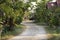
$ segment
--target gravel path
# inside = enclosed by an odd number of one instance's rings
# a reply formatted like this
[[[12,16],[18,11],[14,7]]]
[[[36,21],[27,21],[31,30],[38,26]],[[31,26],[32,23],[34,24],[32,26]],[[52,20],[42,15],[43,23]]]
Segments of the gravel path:
[[[25,31],[21,34],[10,39],[11,40],[47,40],[47,34],[44,28],[44,26],[39,26],[35,24],[30,21],[26,21],[21,23],[27,27]]]

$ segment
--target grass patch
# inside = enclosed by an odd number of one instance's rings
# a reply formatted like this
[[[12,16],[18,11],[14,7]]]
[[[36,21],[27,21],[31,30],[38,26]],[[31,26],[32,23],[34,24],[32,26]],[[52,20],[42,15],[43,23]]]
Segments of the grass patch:
[[[54,28],[48,26],[47,24],[43,23],[36,23],[37,25],[44,26],[44,28],[46,28],[48,39],[46,40],[60,40],[60,27]]]
[[[60,40],[60,34],[50,34],[51,37],[47,40]]]
[[[46,30],[48,34],[51,34],[48,36],[52,36],[47,40],[60,40],[60,28],[58,27],[55,29],[50,27],[46,27]]]
[[[60,27],[55,28],[55,29],[48,26],[47,24],[43,23],[36,23],[37,25],[44,26],[44,28],[46,28],[48,39],[46,40],[60,40]]]
[[[19,24],[21,25],[16,25],[15,29],[14,27],[15,30],[11,31],[5,33],[5,35],[1,37],[1,40],[6,40],[12,37],[22,33],[24,31],[25,27],[26,26]]]
[[[55,29],[50,27],[46,27],[46,31],[50,34],[60,34],[60,28],[58,27]]]

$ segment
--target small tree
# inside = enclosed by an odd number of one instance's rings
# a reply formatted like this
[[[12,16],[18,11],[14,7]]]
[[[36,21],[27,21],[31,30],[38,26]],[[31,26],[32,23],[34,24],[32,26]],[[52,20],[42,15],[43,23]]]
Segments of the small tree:
[[[3,12],[0,11],[0,14],[3,14],[1,18],[0,16],[0,18],[3,20],[0,22],[3,28],[2,33],[3,34],[7,32],[8,31],[13,31],[15,26],[15,24],[20,24],[22,21],[23,15],[24,17],[24,13],[25,9],[24,11],[25,5],[22,1],[16,0],[12,1],[14,0],[1,0],[0,3],[0,10],[3,10],[1,11]]]

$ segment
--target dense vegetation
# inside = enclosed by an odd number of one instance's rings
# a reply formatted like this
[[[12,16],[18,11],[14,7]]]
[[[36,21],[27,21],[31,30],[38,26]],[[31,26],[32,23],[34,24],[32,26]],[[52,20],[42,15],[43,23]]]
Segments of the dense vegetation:
[[[19,0],[0,0],[0,31],[2,30],[2,32],[0,32],[1,33],[1,36],[4,36],[7,32],[14,31],[17,25],[20,25],[21,22],[21,23],[24,16],[29,15],[29,14],[27,14],[27,13],[29,13],[28,7],[30,7],[31,4],[30,4],[31,2],[36,2],[38,4],[36,5],[35,13],[31,15],[34,15],[33,19],[34,18],[35,22],[38,22],[38,23],[45,23],[46,25],[48,25],[47,30],[49,30],[49,32],[54,34],[60,34],[60,31],[59,31],[60,30],[60,7],[55,6],[53,8],[49,9],[47,7],[46,5],[48,1],[51,1],[51,0],[49,0],[47,1],[47,0],[41,0],[41,2],[40,3],[37,2],[37,0],[29,0],[29,2],[25,3],[23,1],[19,1]],[[60,38],[60,36],[58,36],[59,38],[58,39]],[[56,36],[54,35],[54,37],[53,38]],[[53,40],[55,40],[54,38]],[[32,9],[33,7],[31,8]],[[54,30],[52,31],[52,30]],[[3,34],[5,34],[3,35]],[[57,39],[57,37],[56,38]],[[50,39],[50,40],[52,40]],[[26,13],[26,14],[25,13]],[[25,14],[25,15],[24,15]]]
[[[48,26],[52,29],[56,29],[59,28],[60,24],[60,18],[59,20],[60,16],[59,17],[60,13],[60,11],[59,13],[60,7],[56,6],[58,7],[54,6],[53,8],[49,9],[48,9],[46,5],[48,1],[44,0],[41,1],[43,2],[39,3],[38,4],[36,9],[36,13],[34,14],[35,16],[34,15],[35,19],[35,22],[46,23],[44,24],[50,25]]]
[[[0,0],[0,31],[1,35],[0,36],[4,36],[6,33],[12,31],[10,32],[14,31],[17,25],[21,25],[20,24],[22,21],[23,17],[25,13],[25,11],[27,11],[29,6],[27,2],[27,4],[22,1],[16,0]]]
[[[57,34],[58,35],[60,34],[60,31],[59,30],[60,30],[60,11],[59,11],[60,10],[60,7],[57,6],[55,6],[49,9],[47,7],[46,5],[48,1],[45,0],[41,0],[41,2],[40,3],[37,3],[37,8],[35,10],[36,11],[34,15],[35,18],[35,22],[40,23],[41,24],[42,23],[43,24],[44,23],[45,25],[48,25],[48,27],[46,27],[47,30],[50,34]],[[60,39],[60,36],[57,36],[55,35],[53,36],[53,38],[49,40],[56,40],[56,39]],[[54,38],[54,37],[56,37]],[[55,39],[55,38],[57,38]],[[50,0],[49,0],[50,1]]]

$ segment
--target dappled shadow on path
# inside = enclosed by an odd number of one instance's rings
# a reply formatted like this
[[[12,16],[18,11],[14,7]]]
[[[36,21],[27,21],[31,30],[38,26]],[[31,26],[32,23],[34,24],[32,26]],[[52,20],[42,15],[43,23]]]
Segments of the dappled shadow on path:
[[[47,40],[47,32],[45,30],[44,26],[40,26],[35,24],[35,23],[32,22],[34,21],[24,21],[20,24],[22,24],[26,26],[26,30],[21,34],[9,40]]]

